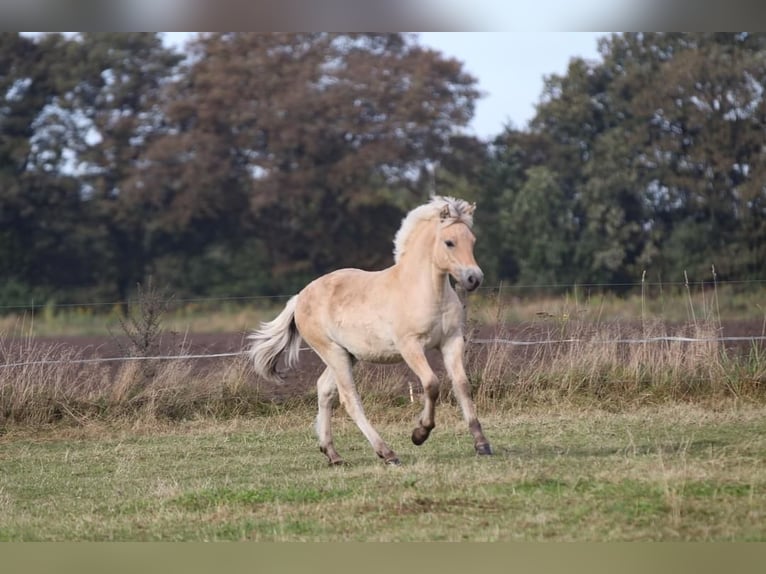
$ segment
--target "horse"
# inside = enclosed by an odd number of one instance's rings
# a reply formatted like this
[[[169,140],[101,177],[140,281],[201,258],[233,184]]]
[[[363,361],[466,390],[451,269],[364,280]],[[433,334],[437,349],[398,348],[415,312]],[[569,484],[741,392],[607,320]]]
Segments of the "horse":
[[[435,426],[435,405],[439,392],[439,382],[425,355],[425,350],[438,348],[466,423],[473,438],[475,452],[480,455],[492,455],[492,449],[482,430],[464,367],[463,305],[450,281],[450,276],[468,292],[475,291],[483,281],[483,274],[474,257],[475,234],[471,231],[476,204],[450,197],[433,196],[430,201],[411,210],[403,219],[394,239],[394,265],[374,272],[346,267],[318,277],[289,299],[281,313],[248,336],[252,342],[247,351],[257,374],[266,380],[281,381],[276,365],[284,353],[286,369],[293,368],[298,362],[301,340],[305,340],[327,366],[317,380],[318,410],[316,429],[320,450],[332,465],[345,464],[333,445],[331,422],[333,405],[337,398],[385,464],[398,465],[400,460],[367,419],[353,379],[352,366],[357,361],[381,363],[405,362],[421,381],[425,405],[410,439],[418,446],[425,442]]]

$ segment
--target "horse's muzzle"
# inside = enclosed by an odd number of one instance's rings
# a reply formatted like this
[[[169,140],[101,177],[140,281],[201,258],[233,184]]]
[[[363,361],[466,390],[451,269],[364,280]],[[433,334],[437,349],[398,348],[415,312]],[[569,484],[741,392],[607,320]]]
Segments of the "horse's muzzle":
[[[470,292],[476,290],[481,284],[483,280],[483,272],[477,267],[463,269],[461,274],[460,281],[464,289]]]

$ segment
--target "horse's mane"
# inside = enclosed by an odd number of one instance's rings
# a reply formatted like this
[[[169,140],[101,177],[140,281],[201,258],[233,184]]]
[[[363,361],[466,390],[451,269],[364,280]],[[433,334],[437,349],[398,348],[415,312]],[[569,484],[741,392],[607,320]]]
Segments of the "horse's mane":
[[[440,218],[443,211],[447,208],[449,212],[449,223],[460,222],[465,223],[470,229],[473,224],[473,213],[476,205],[461,199],[443,196],[433,196],[429,202],[413,209],[404,218],[400,227],[395,236],[394,243],[394,259],[397,264],[405,252],[408,241],[416,227],[422,222]]]

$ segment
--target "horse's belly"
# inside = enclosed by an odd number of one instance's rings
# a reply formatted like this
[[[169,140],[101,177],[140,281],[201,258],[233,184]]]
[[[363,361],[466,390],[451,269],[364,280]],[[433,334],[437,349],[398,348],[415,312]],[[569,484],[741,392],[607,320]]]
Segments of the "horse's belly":
[[[403,360],[394,338],[373,330],[359,329],[351,337],[347,331],[339,342],[345,349],[358,360],[379,363],[395,363]],[[439,346],[444,336],[440,329],[434,328],[416,337],[423,349],[431,349]]]
[[[401,355],[393,342],[374,336],[368,335],[351,341],[345,341],[344,347],[358,360],[379,363],[393,363],[402,361]]]

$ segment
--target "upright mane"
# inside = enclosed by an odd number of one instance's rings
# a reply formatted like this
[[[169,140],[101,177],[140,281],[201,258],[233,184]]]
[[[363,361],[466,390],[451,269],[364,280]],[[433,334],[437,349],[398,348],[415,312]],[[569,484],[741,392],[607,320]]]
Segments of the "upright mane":
[[[464,200],[443,196],[434,196],[429,202],[411,210],[404,218],[400,227],[395,236],[394,243],[394,260],[397,264],[406,251],[408,241],[416,227],[422,222],[441,218],[446,209],[449,214],[444,223],[450,224],[457,222],[465,223],[470,229],[473,224],[473,214],[476,206]]]

